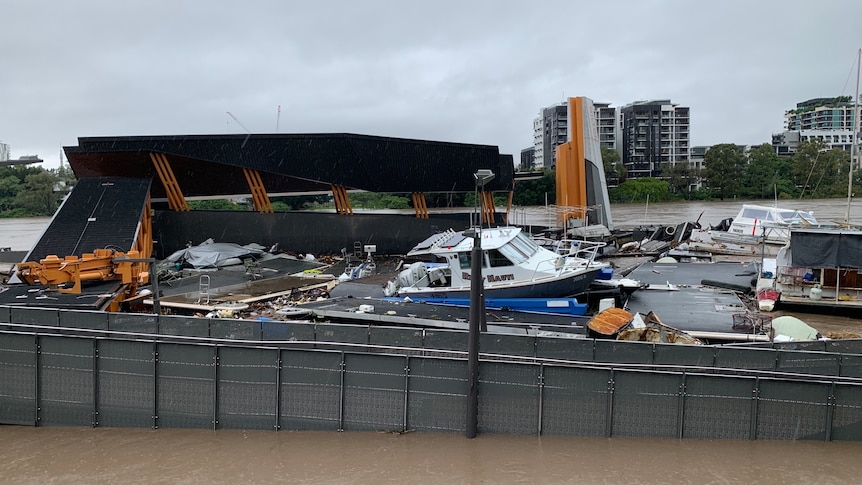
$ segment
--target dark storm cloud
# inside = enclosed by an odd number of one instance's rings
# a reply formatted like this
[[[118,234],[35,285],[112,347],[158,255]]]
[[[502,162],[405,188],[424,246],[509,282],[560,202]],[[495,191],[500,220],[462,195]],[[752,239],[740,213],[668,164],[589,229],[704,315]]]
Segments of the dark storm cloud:
[[[856,32],[862,4],[856,0],[832,0],[816,3],[798,0],[744,1],[468,1],[417,2],[369,0],[363,2],[203,1],[153,1],[128,5],[122,2],[96,1],[58,2],[5,2],[0,40],[4,73],[0,81],[0,141],[10,144],[14,156],[38,154],[55,167],[61,146],[75,144],[78,136],[221,133],[245,131],[225,113],[230,111],[252,132],[292,132],[345,132],[499,145],[502,152],[515,154],[532,143],[532,121],[542,107],[579,95],[620,106],[636,100],[668,98],[692,109],[692,144],[736,143],[759,144],[782,129],[783,111],[808,98],[852,94],[853,81],[847,81],[862,37]]]

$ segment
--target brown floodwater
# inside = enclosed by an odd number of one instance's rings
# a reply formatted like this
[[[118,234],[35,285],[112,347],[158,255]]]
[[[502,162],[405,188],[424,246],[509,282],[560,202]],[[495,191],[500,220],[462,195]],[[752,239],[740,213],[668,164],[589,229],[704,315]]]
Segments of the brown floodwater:
[[[647,439],[643,438],[541,437],[482,435],[472,440],[453,434],[400,434],[357,432],[307,432],[108,429],[0,426],[0,482],[21,484],[84,483],[169,483],[173,484],[222,483],[298,483],[319,484],[412,483],[433,484],[488,483],[686,484],[731,483],[785,484],[790,483],[823,484],[858,483],[862,467],[862,443]]]

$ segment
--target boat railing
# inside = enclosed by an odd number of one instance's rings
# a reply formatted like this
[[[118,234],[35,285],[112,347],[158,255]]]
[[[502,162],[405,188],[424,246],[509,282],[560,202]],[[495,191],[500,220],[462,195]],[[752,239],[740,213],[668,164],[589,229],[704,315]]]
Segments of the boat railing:
[[[529,281],[536,281],[538,272],[548,265],[551,265],[554,269],[556,277],[560,276],[567,267],[571,267],[570,262],[581,265],[585,268],[592,264],[597,256],[600,249],[607,244],[604,242],[600,242],[571,239],[561,239],[555,242],[553,251],[556,257],[539,260]]]

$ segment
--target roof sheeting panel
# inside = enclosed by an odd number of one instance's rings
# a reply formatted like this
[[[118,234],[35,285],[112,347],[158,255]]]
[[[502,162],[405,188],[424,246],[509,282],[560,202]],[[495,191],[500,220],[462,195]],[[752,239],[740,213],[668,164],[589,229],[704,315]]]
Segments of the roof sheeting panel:
[[[475,189],[474,173],[480,169],[491,169],[497,176],[487,186],[492,191],[510,190],[513,185],[514,169],[512,156],[501,156],[496,146],[440,142],[349,134],[250,134],[246,135],[200,135],[80,138],[78,146],[65,148],[70,164],[78,177],[113,175],[152,176],[154,172],[148,153],[165,153],[181,186],[186,186],[201,178],[225,177],[233,180],[217,182],[216,186],[229,184],[234,191],[229,193],[248,193],[244,178],[235,176],[245,167],[261,172],[267,192],[281,192],[276,186],[289,188],[301,181],[319,188],[332,184],[375,192],[469,192]],[[194,189],[188,195],[210,195],[196,193],[203,189]]]

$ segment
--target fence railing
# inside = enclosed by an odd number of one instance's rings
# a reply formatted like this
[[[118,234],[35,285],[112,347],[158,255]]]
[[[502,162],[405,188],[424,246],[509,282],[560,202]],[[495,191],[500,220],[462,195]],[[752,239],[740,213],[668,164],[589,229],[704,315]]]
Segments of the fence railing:
[[[467,379],[466,359],[427,355],[390,353],[386,349],[358,346],[351,350],[293,348],[265,343],[184,342],[149,339],[0,331],[0,423],[45,426],[49,425],[171,428],[417,431],[464,432]],[[706,367],[671,367],[586,363],[539,362],[512,355],[507,359],[484,355],[479,370],[479,432],[513,434],[758,439],[862,440],[862,385],[857,379],[763,372],[739,374]]]

